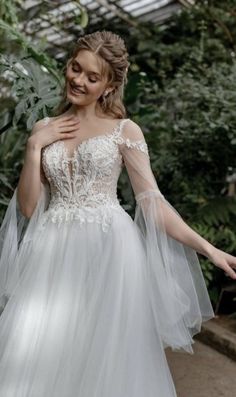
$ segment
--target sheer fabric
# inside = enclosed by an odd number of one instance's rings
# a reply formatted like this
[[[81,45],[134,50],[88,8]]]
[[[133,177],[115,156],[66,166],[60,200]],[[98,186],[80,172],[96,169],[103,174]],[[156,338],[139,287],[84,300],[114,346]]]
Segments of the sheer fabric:
[[[17,197],[17,186],[15,189],[12,198],[11,198],[0,229],[0,311],[3,310],[9,298],[12,294],[20,279],[21,275],[24,270],[25,261],[21,261],[19,257],[29,255],[31,247],[31,244],[35,236],[35,232],[40,218],[44,212],[48,205],[50,196],[48,184],[41,184],[41,194],[35,209],[30,219],[23,216],[19,208]]]
[[[192,249],[171,238],[167,232],[167,223],[174,216],[180,216],[160,191],[151,169],[147,146],[142,131],[134,127],[134,123],[127,119],[122,128],[112,136],[103,137],[108,139],[112,138],[118,146],[129,175],[136,200],[136,208],[134,222],[138,232],[145,254],[149,298],[157,330],[165,347],[169,346],[173,349],[183,349],[192,353],[193,335],[200,331],[202,322],[214,317],[214,313],[210,301],[196,252]],[[8,207],[0,232],[1,249],[0,264],[0,302],[3,309],[16,287],[25,269],[27,261],[21,260],[31,254],[33,240],[37,243],[36,234],[43,230],[37,227],[50,201],[50,193],[48,184],[42,184],[41,194],[38,203],[30,220],[23,217],[19,210],[17,202],[17,189],[16,189]],[[97,145],[104,142],[97,139],[88,143]]]
[[[146,253],[149,291],[149,296],[157,329],[161,336],[165,348],[169,346],[174,350],[184,349],[192,354],[193,336],[200,331],[202,322],[214,317],[214,312],[209,297],[197,254],[193,249],[170,237],[167,231],[168,222],[173,222],[177,216],[181,217],[160,191],[152,171],[146,143],[141,129],[135,128],[132,122],[123,129],[123,142],[121,142],[121,150],[125,165],[135,194],[136,204],[135,217],[134,221],[141,233]]]
[[[19,210],[16,189],[8,207],[0,232],[1,249],[0,266],[0,294],[3,311],[0,317],[0,397],[144,397],[177,397],[164,351],[165,346],[192,352],[193,335],[200,330],[201,322],[214,316],[198,260],[196,252],[170,237],[168,233],[173,221],[181,218],[159,190],[150,166],[147,146],[142,133],[130,119],[123,119],[111,133],[88,139],[78,146],[70,157],[62,141],[55,142],[43,150],[42,163],[49,184],[42,184],[41,194],[33,214],[29,220],[23,217]],[[137,203],[134,221],[120,204],[117,195],[117,181],[123,165],[126,165]]]

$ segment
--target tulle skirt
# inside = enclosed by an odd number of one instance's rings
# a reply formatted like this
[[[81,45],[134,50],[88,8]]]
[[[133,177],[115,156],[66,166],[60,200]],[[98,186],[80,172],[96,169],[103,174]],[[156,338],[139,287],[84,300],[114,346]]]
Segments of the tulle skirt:
[[[39,228],[28,250],[22,249],[18,256],[22,271],[21,275],[0,317],[0,397],[175,397],[176,393],[166,359],[162,340],[158,328],[158,313],[154,314],[150,300],[145,248],[141,233],[130,216],[122,209],[118,210],[114,209],[112,222],[108,232],[102,231],[101,225],[94,223],[87,223],[80,227],[76,220],[60,226],[48,221],[43,229]],[[159,312],[160,321],[164,313]]]

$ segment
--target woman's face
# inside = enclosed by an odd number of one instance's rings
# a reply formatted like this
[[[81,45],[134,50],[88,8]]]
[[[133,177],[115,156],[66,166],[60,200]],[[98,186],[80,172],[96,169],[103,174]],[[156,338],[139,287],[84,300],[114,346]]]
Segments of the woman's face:
[[[86,50],[80,50],[76,56],[69,61],[67,65],[66,76],[66,88],[67,98],[72,104],[83,106],[88,105],[94,102],[96,103],[99,97],[103,94],[106,89],[106,92],[111,91],[111,88],[106,88],[106,76],[101,76],[101,61],[98,56],[90,51]]]

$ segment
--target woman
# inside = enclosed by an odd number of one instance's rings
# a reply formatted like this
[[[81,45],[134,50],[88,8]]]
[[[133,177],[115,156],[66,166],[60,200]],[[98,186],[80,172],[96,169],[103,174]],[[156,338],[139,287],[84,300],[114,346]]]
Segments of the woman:
[[[151,170],[147,146],[141,128],[126,116],[122,100],[128,65],[128,55],[122,38],[110,32],[102,31],[80,37],[67,64],[64,108],[57,116],[41,120],[36,123],[28,140],[24,163],[17,188],[8,208],[1,230],[2,250],[0,269],[3,312],[0,318],[0,397],[150,397],[175,397],[176,393],[166,360],[164,348],[169,346],[176,350],[184,349],[192,354],[193,335],[200,330],[201,323],[215,316],[214,315],[196,253],[202,253],[235,280],[236,258],[216,248],[190,228],[168,202],[159,190]],[[123,164],[127,169],[137,202],[134,222],[122,208],[116,195],[117,183]]]

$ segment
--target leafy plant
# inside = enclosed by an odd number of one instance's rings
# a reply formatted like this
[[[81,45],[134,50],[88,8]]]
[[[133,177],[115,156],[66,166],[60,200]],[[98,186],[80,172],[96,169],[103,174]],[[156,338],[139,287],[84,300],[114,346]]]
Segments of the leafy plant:
[[[24,122],[28,130],[30,130],[35,122],[40,118],[45,117],[58,103],[61,97],[61,87],[59,84],[59,74],[57,79],[52,76],[48,71],[31,58],[24,57],[21,59],[17,59],[13,56],[2,56],[0,59],[1,65],[0,69],[2,73],[8,72],[7,77],[12,81],[12,97],[17,101],[13,111],[13,116],[10,123],[16,128],[20,120]],[[6,124],[1,127],[6,129]]]

